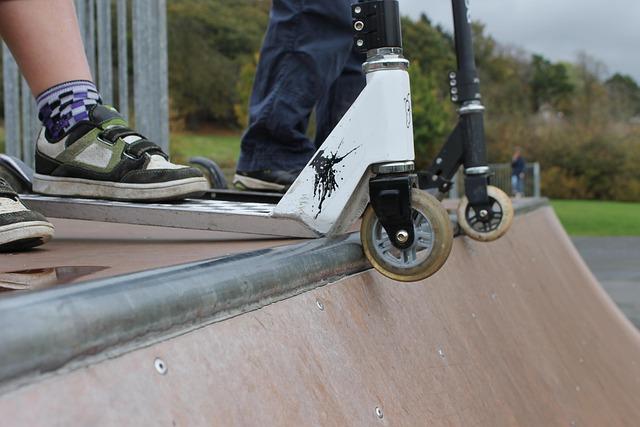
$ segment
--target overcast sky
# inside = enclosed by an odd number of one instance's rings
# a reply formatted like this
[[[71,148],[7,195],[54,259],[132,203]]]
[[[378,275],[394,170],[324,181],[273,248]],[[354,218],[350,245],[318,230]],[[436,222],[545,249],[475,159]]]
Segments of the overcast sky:
[[[603,62],[610,73],[620,72],[631,75],[640,83],[640,0],[471,0],[471,8],[473,19],[486,23],[488,33],[501,43],[519,46],[532,53],[538,53],[554,60],[575,60],[578,52],[583,51]],[[433,21],[441,24],[447,29],[452,29],[451,0],[399,0],[402,13],[415,17],[424,12]]]

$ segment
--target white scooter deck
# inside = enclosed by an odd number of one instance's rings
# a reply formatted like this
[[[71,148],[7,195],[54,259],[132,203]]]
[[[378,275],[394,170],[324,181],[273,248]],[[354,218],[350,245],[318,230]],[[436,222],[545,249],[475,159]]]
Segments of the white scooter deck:
[[[214,200],[191,199],[178,203],[136,203],[74,198],[66,198],[29,194],[25,194],[20,197],[26,205],[48,217],[109,222],[182,228],[287,237],[314,238],[320,235],[294,219],[272,216],[276,205],[265,203],[237,202]]]

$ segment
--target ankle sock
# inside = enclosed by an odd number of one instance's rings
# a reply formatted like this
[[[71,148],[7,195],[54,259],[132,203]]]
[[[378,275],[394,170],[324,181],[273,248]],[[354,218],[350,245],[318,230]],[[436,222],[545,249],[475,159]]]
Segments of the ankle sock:
[[[92,107],[103,102],[95,84],[89,81],[78,80],[60,84],[48,89],[36,97],[37,106],[39,111],[38,117],[43,124],[47,131],[46,135],[49,140],[56,141],[64,137],[67,133],[76,123],[89,119],[89,112]]]

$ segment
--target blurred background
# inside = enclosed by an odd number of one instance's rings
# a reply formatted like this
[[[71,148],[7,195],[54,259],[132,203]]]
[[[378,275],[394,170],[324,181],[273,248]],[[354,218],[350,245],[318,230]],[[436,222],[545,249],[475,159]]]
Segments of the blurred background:
[[[640,280],[640,188],[640,58],[636,53],[640,6],[630,0],[612,0],[604,4],[586,4],[582,1],[487,0],[472,2],[476,56],[486,108],[486,127],[490,162],[496,165],[497,179],[503,179],[502,188],[511,193],[509,177],[513,150],[519,146],[529,166],[524,196],[541,195],[550,198],[560,218],[600,280],[627,305],[628,313],[640,310],[640,298],[635,290]],[[269,16],[270,0],[76,0],[87,48],[102,92],[108,86],[115,105],[126,111],[143,132],[148,118],[142,117],[142,109],[162,120],[162,110],[157,114],[143,104],[134,105],[134,99],[149,98],[149,105],[163,104],[170,120],[167,135],[150,135],[168,144],[173,160],[184,163],[192,156],[206,156],[218,162],[230,176],[234,170],[242,131],[247,122],[247,106],[262,40]],[[456,68],[449,0],[401,0],[405,54],[412,61],[411,72],[417,164],[426,167],[455,125],[454,105],[449,101],[448,72]],[[19,94],[19,84],[5,49],[3,59],[2,116],[6,118],[0,129],[0,153],[9,147],[5,131],[29,145],[33,139],[32,130],[14,112],[29,112],[29,95]],[[153,78],[153,84],[143,88],[138,81]],[[155,67],[148,75],[140,69],[146,64]],[[15,131],[20,119],[23,131]]]

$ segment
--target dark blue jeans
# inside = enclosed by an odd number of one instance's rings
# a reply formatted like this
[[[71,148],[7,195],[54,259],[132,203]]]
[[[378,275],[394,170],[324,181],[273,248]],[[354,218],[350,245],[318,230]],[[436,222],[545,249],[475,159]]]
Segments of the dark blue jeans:
[[[353,0],[273,0],[269,25],[262,47],[249,108],[249,125],[242,139],[238,171],[247,172],[268,169],[274,170],[299,171],[304,167],[364,87],[365,81],[361,68],[364,57],[354,51],[350,7]],[[306,135],[310,116],[316,107],[316,136],[314,142]]]

